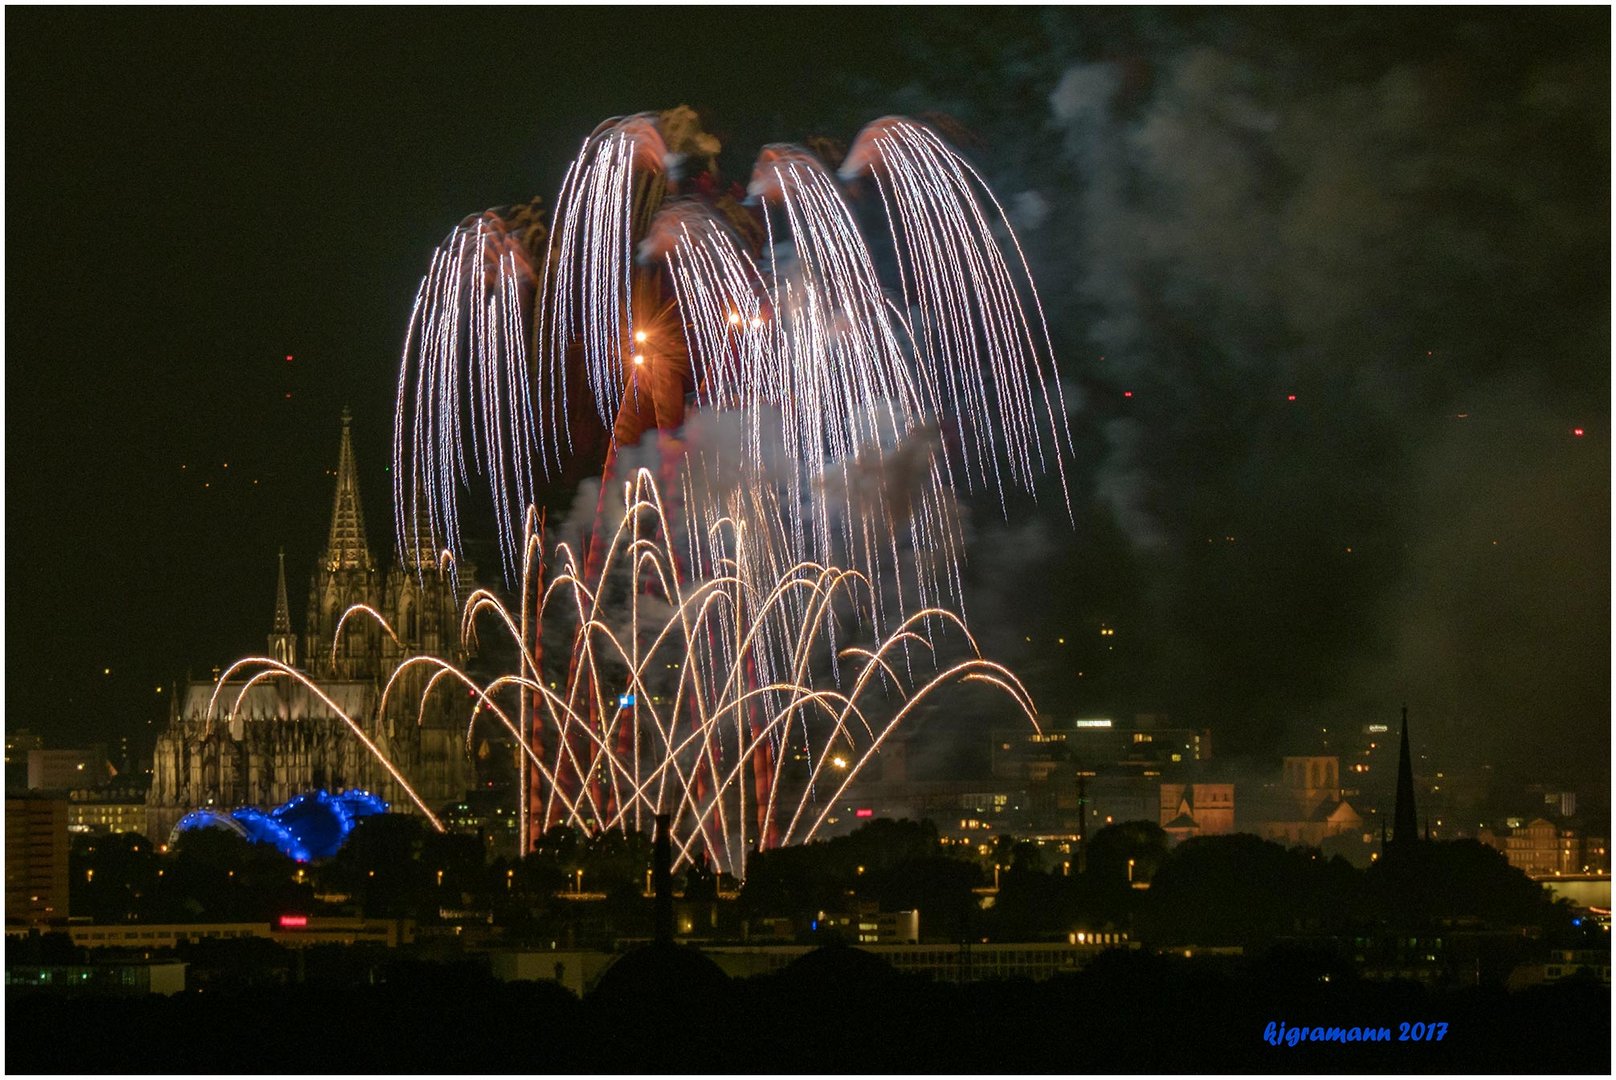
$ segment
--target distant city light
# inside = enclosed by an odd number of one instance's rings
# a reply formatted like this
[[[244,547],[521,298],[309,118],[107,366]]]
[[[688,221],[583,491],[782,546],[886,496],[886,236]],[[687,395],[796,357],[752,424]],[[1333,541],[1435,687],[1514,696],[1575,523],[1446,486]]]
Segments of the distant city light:
[[[1572,430],[1575,437],[1583,437],[1586,431],[1581,427],[1577,427]]]
[[[280,928],[305,928],[308,924],[308,918],[304,915],[281,915],[278,921]]]

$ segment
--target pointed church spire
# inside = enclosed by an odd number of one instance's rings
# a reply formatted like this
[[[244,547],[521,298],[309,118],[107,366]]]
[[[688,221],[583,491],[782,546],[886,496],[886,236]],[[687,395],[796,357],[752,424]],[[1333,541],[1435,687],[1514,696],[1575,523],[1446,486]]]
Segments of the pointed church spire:
[[[399,559],[405,567],[419,574],[423,571],[437,570],[438,554],[434,541],[431,512],[426,490],[423,484],[416,489],[412,520],[404,529]]]
[[[1408,730],[1407,705],[1402,708],[1402,726],[1392,834],[1392,843],[1399,844],[1408,841],[1417,841],[1419,837]]]
[[[276,605],[272,630],[273,634],[291,634],[291,629],[286,579],[284,545],[278,551],[278,577]]]
[[[286,582],[284,547],[279,549],[278,564],[277,598],[272,630],[268,637],[269,655],[290,666],[296,666],[296,637],[292,632]]]
[[[332,515],[327,548],[322,558],[322,565],[328,569],[374,569],[366,538],[362,510],[358,489],[357,469],[351,439],[351,411],[345,407],[342,416],[343,425]]]

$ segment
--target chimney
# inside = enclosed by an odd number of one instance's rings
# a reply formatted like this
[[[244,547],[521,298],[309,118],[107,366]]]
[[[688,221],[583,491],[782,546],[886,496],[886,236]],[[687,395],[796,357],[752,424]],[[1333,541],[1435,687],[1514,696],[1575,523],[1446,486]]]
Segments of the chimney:
[[[654,887],[654,940],[656,944],[673,944],[673,921],[671,859],[671,815],[663,811],[655,816],[653,879]]]

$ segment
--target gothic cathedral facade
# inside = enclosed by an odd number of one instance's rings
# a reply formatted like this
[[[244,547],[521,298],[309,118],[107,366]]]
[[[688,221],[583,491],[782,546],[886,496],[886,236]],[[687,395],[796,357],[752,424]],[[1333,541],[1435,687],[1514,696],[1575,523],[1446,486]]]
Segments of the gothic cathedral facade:
[[[441,682],[422,707],[421,695],[431,674],[428,665],[416,665],[392,689],[382,713],[382,690],[398,665],[411,655],[436,655],[463,669],[468,657],[461,647],[459,609],[449,577],[440,570],[429,544],[398,552],[385,575],[380,574],[367,541],[351,435],[351,415],[345,410],[329,535],[310,582],[305,632],[300,643],[292,628],[283,551],[280,561],[275,610],[266,657],[307,674],[319,692],[297,680],[276,676],[247,687],[239,679],[219,687],[215,704],[215,681],[192,680],[173,699],[167,728],[157,741],[147,809],[147,834],[161,843],[187,811],[209,806],[226,811],[243,804],[269,808],[307,790],[360,788],[381,795],[395,811],[416,812],[416,805],[331,705],[359,724],[365,734],[433,810],[462,798],[473,777],[464,742],[468,713],[460,686]],[[396,640],[369,617],[343,615],[359,603],[380,612],[397,635]],[[458,569],[461,586],[470,589],[474,570],[463,562]]]

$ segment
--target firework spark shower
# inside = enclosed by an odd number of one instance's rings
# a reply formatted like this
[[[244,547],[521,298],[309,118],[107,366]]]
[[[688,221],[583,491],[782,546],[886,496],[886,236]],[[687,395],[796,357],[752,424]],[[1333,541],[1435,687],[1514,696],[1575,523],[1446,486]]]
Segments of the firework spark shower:
[[[609,455],[654,433],[676,439],[688,407],[743,411],[754,419],[749,454],[755,461],[768,437],[783,447],[786,527],[800,555],[842,560],[865,572],[898,573],[891,550],[898,540],[945,555],[911,582],[922,599],[937,599],[959,567],[953,492],[1033,490],[1040,474],[1052,470],[1062,481],[1071,440],[1041,307],[1009,219],[974,169],[929,126],[894,116],[869,124],[838,163],[795,145],[764,148],[744,194],[714,179],[715,143],[681,109],[605,122],[584,143],[567,171],[548,231],[488,213],[456,228],[439,248],[417,294],[399,375],[393,470],[399,537],[424,526],[431,546],[461,554],[459,491],[478,475],[496,510],[507,582],[515,580],[522,511],[539,481],[562,475],[582,427],[596,421],[610,432]],[[942,425],[921,492],[875,522],[836,515],[826,493],[848,489],[858,456],[889,450],[927,425]]]

